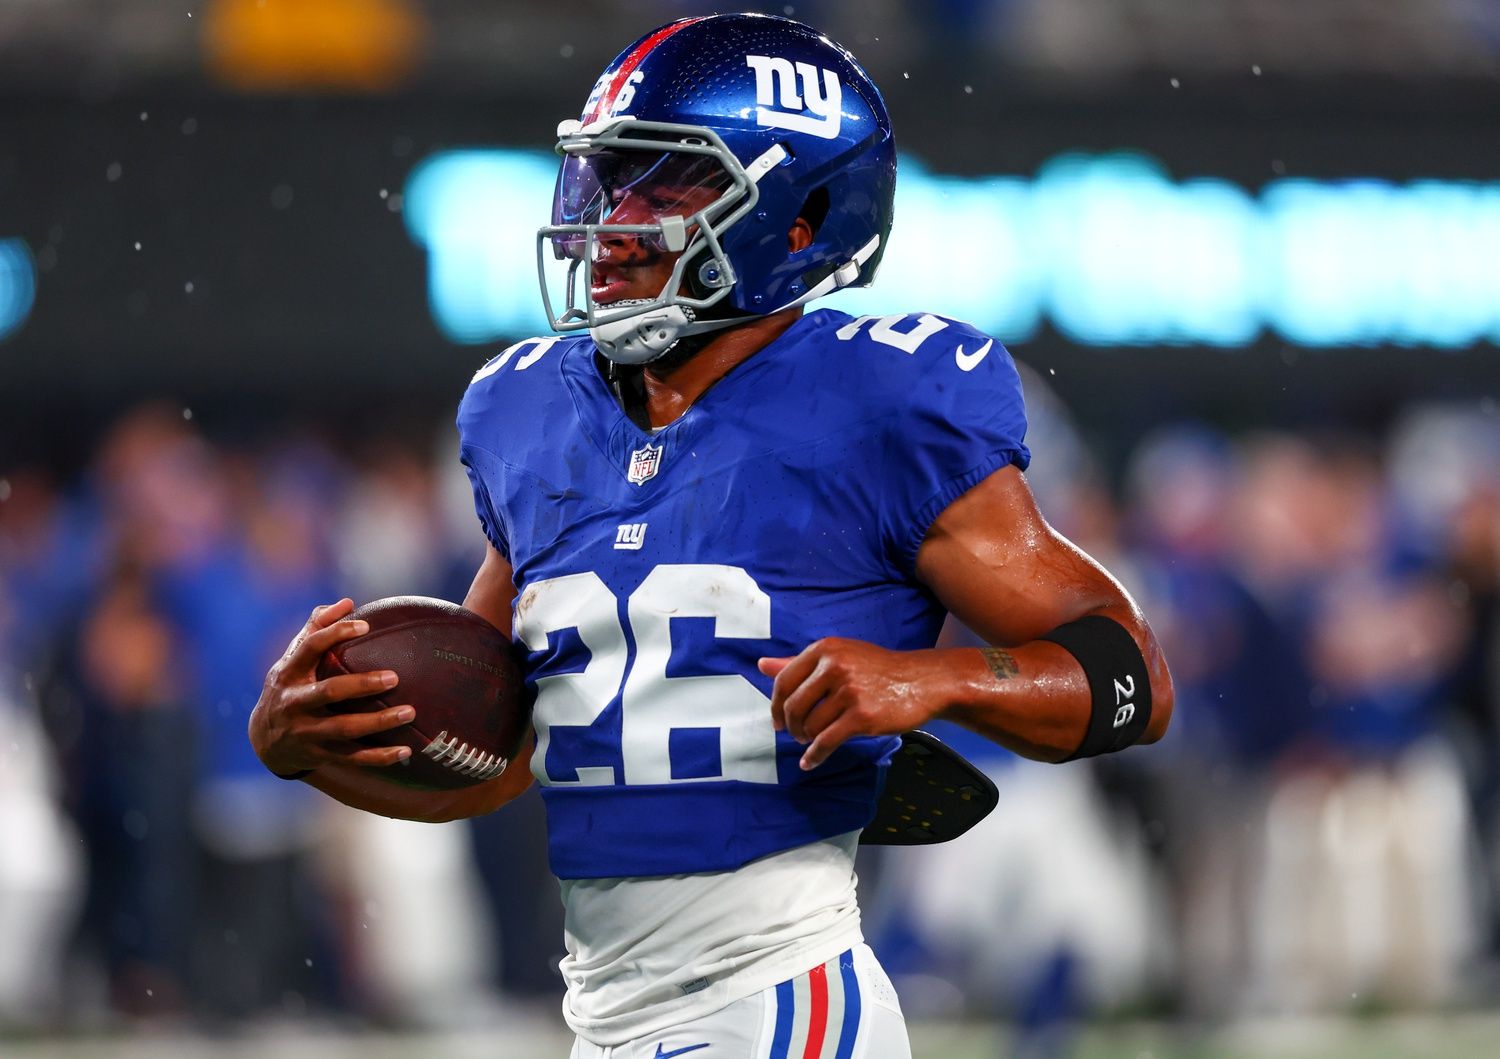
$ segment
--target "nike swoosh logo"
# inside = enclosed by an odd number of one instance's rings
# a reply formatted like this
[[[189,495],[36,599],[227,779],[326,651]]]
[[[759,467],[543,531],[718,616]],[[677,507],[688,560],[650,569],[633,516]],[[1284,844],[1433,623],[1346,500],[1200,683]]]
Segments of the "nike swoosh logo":
[[[965,354],[962,345],[959,345],[955,353],[955,359],[958,366],[964,372],[972,371],[988,354],[993,344],[992,338],[972,354]]]
[[[658,1042],[656,1054],[652,1059],[668,1059],[705,1048],[709,1047],[709,1042],[697,1044],[673,1050],[668,1052],[662,1051],[662,1045]]]

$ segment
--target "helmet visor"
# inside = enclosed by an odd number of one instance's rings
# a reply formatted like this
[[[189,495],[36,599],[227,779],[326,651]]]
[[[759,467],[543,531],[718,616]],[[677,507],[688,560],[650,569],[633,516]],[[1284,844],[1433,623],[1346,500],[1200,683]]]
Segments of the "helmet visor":
[[[735,181],[715,155],[665,150],[611,149],[565,156],[555,192],[552,215],[552,226],[606,225],[640,227],[628,234],[656,252],[668,250],[661,222],[666,217],[690,218],[719,204]],[[557,258],[579,259],[589,241],[581,230],[552,233],[551,241]],[[690,241],[694,230],[687,230]]]

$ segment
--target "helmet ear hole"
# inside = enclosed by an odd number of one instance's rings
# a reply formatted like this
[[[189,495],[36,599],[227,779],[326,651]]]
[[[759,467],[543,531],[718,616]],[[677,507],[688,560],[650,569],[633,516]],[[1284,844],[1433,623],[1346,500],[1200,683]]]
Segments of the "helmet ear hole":
[[[827,187],[823,186],[814,189],[806,198],[797,215],[807,222],[815,238],[831,208],[831,197]]]

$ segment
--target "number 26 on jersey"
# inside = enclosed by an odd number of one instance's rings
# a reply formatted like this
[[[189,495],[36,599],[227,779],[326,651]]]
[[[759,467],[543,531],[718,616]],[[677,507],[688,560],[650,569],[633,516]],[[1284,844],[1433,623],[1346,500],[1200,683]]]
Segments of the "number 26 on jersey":
[[[668,564],[655,567],[626,600],[626,614],[636,648],[632,659],[616,596],[594,571],[541,580],[527,587],[516,602],[515,635],[533,651],[547,651],[551,634],[573,629],[589,655],[583,670],[538,678],[534,720],[538,739],[533,769],[541,783],[554,786],[629,785],[715,780],[776,784],[776,737],[766,696],[740,673],[668,677],[672,618],[712,618],[715,638],[765,640],[771,637],[771,599],[743,568],[716,564]],[[553,737],[556,727],[591,727],[618,695],[621,705],[619,753],[623,776],[617,781],[614,765],[566,760],[571,754]]]

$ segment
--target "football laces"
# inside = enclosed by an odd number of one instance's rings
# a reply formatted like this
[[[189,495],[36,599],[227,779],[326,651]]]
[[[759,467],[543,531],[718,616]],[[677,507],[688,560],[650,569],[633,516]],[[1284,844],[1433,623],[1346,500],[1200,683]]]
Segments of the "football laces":
[[[507,758],[461,741],[444,730],[428,743],[421,752],[449,770],[478,779],[490,779],[502,774],[508,763]]]

